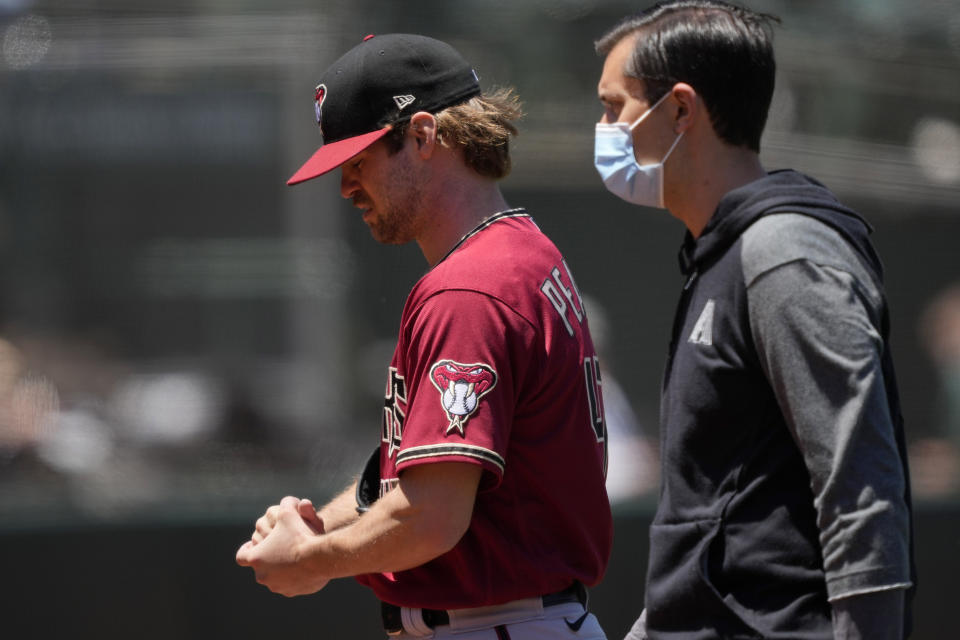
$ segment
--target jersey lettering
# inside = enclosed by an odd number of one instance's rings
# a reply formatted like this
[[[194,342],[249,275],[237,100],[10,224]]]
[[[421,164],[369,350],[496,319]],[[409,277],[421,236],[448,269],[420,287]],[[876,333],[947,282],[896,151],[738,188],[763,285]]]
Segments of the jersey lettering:
[[[383,497],[385,495],[391,490],[397,487],[399,483],[399,478],[391,478],[389,479],[381,479],[379,485],[379,497]]]
[[[404,377],[398,373],[397,369],[389,366],[389,373],[385,398],[382,426],[382,442],[388,443],[388,457],[392,457],[399,448],[401,443],[403,425],[405,413],[401,405],[406,406],[406,390]]]
[[[584,359],[584,371],[590,411],[591,426],[595,433],[598,442],[604,442],[606,438],[606,428],[602,400],[602,380],[597,356],[589,356]]]
[[[572,307],[577,318],[578,322],[582,323],[584,313],[582,299],[578,288],[575,282],[571,271],[565,260],[561,260],[571,285],[571,289],[562,288]],[[559,272],[555,267],[553,274],[558,283],[562,284],[559,279]],[[576,294],[576,303],[573,302],[572,294]]]
[[[596,442],[604,444],[604,474],[606,474],[608,455],[607,445],[608,439],[602,397],[602,383],[598,357],[594,355],[585,357],[583,363],[587,394],[590,412],[590,425],[596,436]]]
[[[564,282],[559,268],[555,266],[551,271],[551,277],[545,279],[540,289],[550,302],[560,317],[570,337],[576,335],[567,311],[571,311],[578,324],[582,324],[584,316],[582,301],[580,294],[576,286],[569,268],[564,260],[563,265],[570,284],[569,288]]]

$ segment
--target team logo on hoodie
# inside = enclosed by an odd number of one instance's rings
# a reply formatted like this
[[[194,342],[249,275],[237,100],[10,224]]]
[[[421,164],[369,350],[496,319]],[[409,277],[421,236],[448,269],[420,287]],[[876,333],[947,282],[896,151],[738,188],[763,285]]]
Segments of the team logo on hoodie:
[[[689,343],[707,346],[712,346],[713,342],[713,329],[715,302],[713,299],[709,299],[706,303],[688,339]]]
[[[494,388],[497,382],[497,372],[488,364],[463,364],[450,360],[440,360],[430,368],[430,379],[440,393],[441,404],[449,421],[446,433],[448,435],[455,431],[464,436],[464,426],[467,421],[476,411],[479,406],[481,398]]]

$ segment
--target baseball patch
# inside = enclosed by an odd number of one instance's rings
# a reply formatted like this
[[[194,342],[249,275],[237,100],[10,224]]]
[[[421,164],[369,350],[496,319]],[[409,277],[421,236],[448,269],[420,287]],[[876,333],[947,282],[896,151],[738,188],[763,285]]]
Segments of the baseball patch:
[[[455,431],[464,436],[464,425],[479,407],[480,399],[495,387],[497,380],[497,372],[488,364],[463,364],[450,360],[440,360],[431,367],[430,379],[440,392],[441,405],[449,421],[446,436]]]

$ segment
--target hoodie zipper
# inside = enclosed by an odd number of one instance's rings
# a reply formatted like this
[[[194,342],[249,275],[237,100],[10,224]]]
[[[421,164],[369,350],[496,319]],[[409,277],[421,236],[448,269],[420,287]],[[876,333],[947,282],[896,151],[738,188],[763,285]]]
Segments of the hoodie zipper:
[[[666,362],[662,384],[662,390],[665,389],[671,373],[673,363],[683,327],[683,322],[686,317],[693,291],[693,285],[699,274],[698,269],[695,268],[688,277],[683,286],[675,314],[673,325],[672,335]]]

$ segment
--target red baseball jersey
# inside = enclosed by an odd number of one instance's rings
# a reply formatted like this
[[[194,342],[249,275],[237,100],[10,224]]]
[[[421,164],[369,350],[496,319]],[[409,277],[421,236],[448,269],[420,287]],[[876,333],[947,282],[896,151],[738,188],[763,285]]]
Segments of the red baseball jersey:
[[[404,469],[416,465],[452,461],[480,465],[484,470],[469,530],[451,551],[417,568],[389,574],[373,574],[357,577],[383,600],[401,606],[448,609],[491,605],[562,590],[575,579],[589,585],[597,584],[606,569],[612,542],[612,520],[605,488],[606,439],[599,369],[581,298],[564,258],[523,209],[516,209],[493,216],[468,235],[412,289],[404,308],[398,342],[387,377],[380,457],[381,495],[395,486]]]

